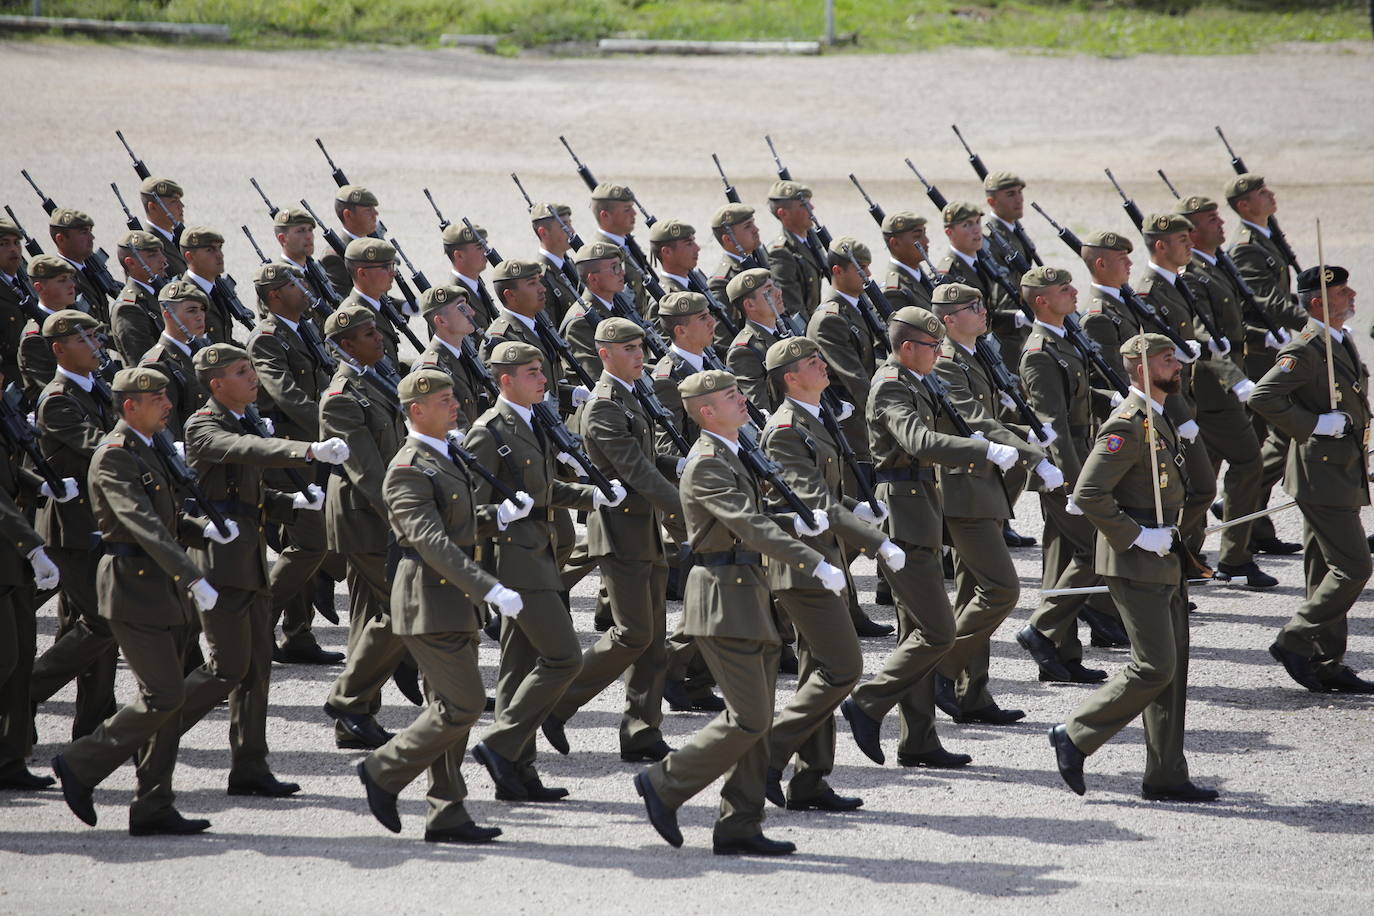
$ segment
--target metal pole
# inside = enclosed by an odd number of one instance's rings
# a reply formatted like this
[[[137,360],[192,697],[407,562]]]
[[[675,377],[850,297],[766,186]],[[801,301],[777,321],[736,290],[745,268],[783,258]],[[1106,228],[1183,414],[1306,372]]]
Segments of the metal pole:
[[[834,0],[826,0],[826,25],[824,43],[828,46],[832,46],[836,43],[835,22],[835,4]],[[34,0],[36,6],[41,0]]]

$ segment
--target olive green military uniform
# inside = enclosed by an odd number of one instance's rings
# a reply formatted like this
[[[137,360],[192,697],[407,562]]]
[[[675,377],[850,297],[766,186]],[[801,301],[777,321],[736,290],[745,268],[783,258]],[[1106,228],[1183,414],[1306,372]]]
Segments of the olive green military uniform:
[[[572,306],[577,303],[582,294],[581,282],[576,276],[575,269],[565,270],[563,265],[571,266],[570,261],[565,257],[560,264],[555,264],[546,252],[540,255],[541,277],[547,292],[546,307],[555,326],[559,326]]]
[[[857,300],[850,300],[845,294],[832,290],[830,294],[813,313],[808,322],[806,336],[817,343],[829,368],[833,383],[844,391],[845,399],[855,406],[852,415],[841,424],[860,461],[868,461],[868,434],[865,417],[865,408],[870,392],[870,385],[876,366],[875,342],[867,326],[858,313]],[[847,489],[853,493],[858,487],[850,471],[846,474]]]
[[[1142,331],[1142,327],[1135,314],[1123,301],[1118,290],[1094,284],[1089,285],[1087,301],[1078,312],[1084,334],[1097,344],[1101,358],[1123,378],[1128,377],[1119,351],[1122,344]],[[1110,413],[1110,402],[1094,401],[1094,416],[1098,421],[1107,419]]]
[[[33,551],[44,546],[43,540],[33,528],[17,502],[22,499],[21,486],[35,493],[42,480],[34,472],[20,465],[23,454],[7,443],[0,443],[0,536],[5,540],[0,549],[0,783],[26,769],[25,762],[32,748],[31,731],[30,681],[36,650],[36,595],[33,572],[26,558]]]
[[[769,347],[780,339],[776,328],[767,328],[753,321],[746,320],[726,351],[724,364],[736,377],[738,386],[747,399],[761,408],[774,409],[777,405],[767,378],[764,362]]]
[[[431,338],[425,348],[414,363],[414,369],[430,368],[445,372],[453,381],[453,395],[459,406],[459,426],[465,429],[471,426],[482,412],[490,396],[472,376],[462,361],[445,342],[436,336]]]
[[[153,235],[161,241],[167,257],[167,264],[166,277],[180,277],[187,271],[187,264],[179,245],[173,241],[172,235],[145,219],[143,223],[143,231]]]
[[[167,336],[164,332],[137,363],[141,366],[157,369],[170,379],[166,393],[173,406],[167,422],[167,431],[176,440],[183,440],[185,425],[206,400],[207,393],[199,382],[194,366],[192,348]]]
[[[776,284],[782,292],[785,310],[802,316],[803,320],[809,320],[820,304],[825,281],[829,274],[827,267],[818,261],[805,239],[799,239],[791,233],[784,231],[768,245],[768,268]]]
[[[931,304],[931,294],[908,266],[890,259],[888,269],[883,282],[883,293],[895,310],[907,306],[915,306],[928,309]]]
[[[149,350],[162,332],[163,321],[156,295],[150,286],[130,276],[111,309],[111,333],[117,350],[126,366],[136,366],[141,356]]]
[[[30,319],[24,325],[19,344],[18,359],[19,376],[16,380],[20,382],[27,401],[31,403],[36,402],[48,384],[52,382],[57,364],[49,341],[42,336],[40,322]],[[39,304],[38,309],[47,317],[54,312]],[[6,386],[10,381],[7,376]]]
[[[223,274],[213,283],[188,270],[179,278],[194,285],[205,295],[208,302],[205,312],[205,324],[204,337],[213,342],[222,342],[237,343],[233,338],[234,320],[220,298],[214,295],[215,288],[222,280],[227,285],[229,277]],[[193,229],[189,229],[183,235],[183,248],[187,238],[192,236]]]
[[[607,233],[598,229],[586,241],[590,243],[601,242],[615,246],[622,252],[626,283],[625,291],[632,296],[637,312],[642,315],[646,313],[648,306],[648,294],[645,284],[645,276],[636,261],[631,255],[625,240],[618,240]]]
[[[5,384],[22,381],[19,364],[19,347],[27,322],[26,314],[20,309],[20,296],[17,285],[20,281],[18,276],[11,277],[0,272],[0,373],[4,376]],[[0,221],[0,229],[3,229],[4,221]]]
[[[708,282],[708,289],[719,302],[728,302],[727,288],[730,281],[738,274],[756,266],[750,258],[743,258],[728,252],[723,252],[721,260],[713,272]],[[767,268],[771,268],[771,263],[762,265]]]
[[[998,328],[994,329],[1004,360],[1008,366],[1018,365],[1021,352],[1030,329],[1017,325],[1014,314],[1017,304],[1008,300],[999,283],[992,291],[993,301],[1005,311],[1012,310],[1013,314],[1009,323],[1003,313],[989,318],[998,318]],[[983,235],[993,253],[1011,251],[1021,256],[1023,264],[1034,265],[1030,252],[1017,236],[1014,230],[993,213],[988,213],[983,220]],[[998,262],[1007,269],[1007,278],[1013,287],[1019,288],[1022,275],[1012,264],[1003,259]]]
[[[383,338],[386,357],[393,369],[397,372],[403,373],[407,371],[399,356],[400,334],[380,312],[379,304],[353,289],[338,308],[359,307],[367,308],[375,317],[377,327]],[[396,307],[396,313],[401,314],[400,308]],[[397,305],[393,300],[393,308]]]
[[[612,313],[612,307],[589,290],[583,293],[581,300],[568,309],[559,328],[561,336],[565,339],[582,369],[592,378],[598,378],[603,370],[594,338],[595,328]]]
[[[346,298],[353,290],[353,282],[352,273],[348,269],[342,255],[331,249],[325,252],[319,260],[331,284],[339,295]],[[342,243],[346,246],[349,242],[358,237],[344,229],[340,228],[337,234]]]

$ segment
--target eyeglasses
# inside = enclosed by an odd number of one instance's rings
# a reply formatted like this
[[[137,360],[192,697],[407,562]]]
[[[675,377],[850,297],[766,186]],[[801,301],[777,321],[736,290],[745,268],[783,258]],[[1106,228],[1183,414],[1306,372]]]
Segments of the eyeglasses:
[[[948,314],[956,314],[962,311],[969,310],[979,313],[985,313],[987,310],[986,305],[980,300],[953,310]]]
[[[914,339],[910,339],[909,342],[917,346],[928,348],[932,350],[938,349],[940,346],[940,341],[926,341]]]

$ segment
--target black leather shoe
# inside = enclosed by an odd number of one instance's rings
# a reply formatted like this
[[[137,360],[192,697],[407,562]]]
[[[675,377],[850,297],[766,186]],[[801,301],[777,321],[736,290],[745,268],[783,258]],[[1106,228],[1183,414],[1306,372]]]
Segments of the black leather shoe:
[[[643,798],[649,822],[663,839],[673,847],[681,847],[684,841],[677,822],[676,812],[665,804],[654,788],[645,771],[635,775],[633,781],[637,794]]]
[[[895,603],[891,588],[885,577],[880,574],[875,585],[875,591],[874,604],[881,606],[893,606]]]
[[[425,705],[425,699],[419,685],[419,671],[415,666],[403,662],[396,667],[392,673],[391,680],[407,700],[414,705],[419,706]]]
[[[1142,785],[1142,796],[1145,800],[1196,803],[1202,803],[1214,801],[1219,798],[1219,792],[1215,789],[1200,787],[1195,785],[1189,781],[1177,786],[1161,787],[1146,785]]]
[[[490,620],[483,626],[483,632],[488,638],[494,642],[500,642],[501,618],[499,614],[493,614]]]
[[[131,823],[129,827],[129,835],[134,836],[167,835],[191,835],[203,832],[211,826],[210,821],[205,819],[187,819],[174,809],[163,816],[155,820],[138,824]]]
[[[1361,678],[1351,669],[1347,666],[1341,665],[1333,670],[1323,667],[1316,667],[1315,672],[1318,680],[1327,692],[1363,694],[1374,693],[1374,683]]]
[[[494,697],[490,696],[487,696],[484,701],[484,712],[493,713],[495,712],[496,705]]]
[[[1090,644],[1095,647],[1110,648],[1120,648],[1129,647],[1130,643],[1129,637],[1120,621],[1107,614],[1088,608],[1082,608],[1078,617],[1090,628]]]
[[[518,776],[513,763],[488,747],[484,742],[480,742],[472,748],[472,756],[486,768],[496,787],[498,800],[525,800],[529,797],[524,785]]]
[[[787,800],[781,782],[782,770],[769,766],[766,771],[765,798],[778,807],[787,807]]]
[[[1057,649],[1051,640],[1031,625],[1027,624],[1016,633],[1016,641],[1029,653],[1039,666],[1042,674],[1042,680],[1069,681],[1071,676],[1057,655]]]
[[[541,725],[541,731],[551,746],[562,755],[567,756],[570,752],[570,747],[565,730],[565,722],[550,714]]]
[[[425,842],[440,843],[482,844],[491,842],[502,835],[502,829],[493,827],[481,827],[470,821],[456,827],[439,830],[425,830],[424,837]]]
[[[60,754],[53,758],[52,765],[55,775],[60,782],[64,800],[75,815],[86,824],[93,827],[97,825],[97,813],[93,803],[93,789],[80,783]]]
[[[1211,505],[1209,510],[1213,517],[1219,520],[1223,520],[1224,504],[1222,500],[1216,500]]]
[[[942,575],[945,580],[953,580],[955,575],[952,552],[946,549],[942,555]]]
[[[863,806],[863,800],[858,797],[839,796],[831,787],[826,787],[825,791],[817,795],[804,799],[787,799],[785,806],[788,810],[814,810],[828,812],[844,812],[856,810]]]
[[[1374,534],[1370,534],[1367,539],[1371,554],[1374,554]]]
[[[713,841],[713,854],[718,855],[738,855],[779,856],[791,854],[797,850],[795,844],[787,841],[773,841],[759,833],[752,837],[738,840],[722,841]]]
[[[338,625],[341,621],[335,608],[334,595],[334,580],[325,573],[317,573],[313,585],[312,604],[314,608],[325,620],[334,625]]]
[[[283,659],[286,663],[310,664],[319,665],[334,665],[343,663],[345,657],[343,653],[325,650],[317,644],[312,643],[305,647],[295,646],[281,647]]]
[[[330,703],[324,703],[324,712],[335,720],[347,733],[349,737],[336,736],[336,747],[351,749],[376,749],[387,743],[394,736],[379,725],[371,715],[346,713],[336,709]]]
[[[681,601],[683,597],[683,583],[685,576],[681,566],[671,566],[668,571],[665,596],[667,601]]]
[[[941,747],[932,751],[915,754],[899,753],[898,762],[899,766],[939,769],[957,769],[969,765],[973,759],[970,755],[950,752]]]
[[[548,803],[560,801],[570,795],[569,790],[563,787],[553,787],[545,786],[537,775],[523,784],[526,796],[522,799],[504,797],[499,790],[496,796],[498,800],[511,801],[522,800],[537,803]]]
[[[1107,679],[1107,671],[1100,669],[1091,669],[1084,666],[1081,661],[1073,660],[1062,662],[1070,676],[1067,682],[1088,684],[1100,682]],[[1053,682],[1058,680],[1048,675],[1042,668],[1038,679],[1043,682]]]
[[[1064,724],[1058,724],[1049,729],[1049,740],[1055,752],[1057,768],[1064,782],[1078,795],[1083,796],[1086,790],[1083,771],[1083,764],[1086,757],[1073,743]]]
[[[620,755],[622,761],[629,762],[656,762],[665,758],[674,750],[661,739],[655,743],[644,748],[632,750],[621,750]]]
[[[33,773],[22,765],[16,769],[0,777],[0,790],[19,791],[38,791],[50,788],[56,784],[56,779],[52,777]]]
[[[779,673],[787,675],[796,676],[799,671],[799,661],[792,646],[785,644],[782,644],[779,659]]]
[[[957,702],[954,681],[935,672],[933,679],[934,702],[936,707],[952,718],[957,720],[963,714]]]
[[[853,737],[860,750],[871,760],[880,765],[884,764],[885,757],[880,740],[881,723],[872,719],[850,698],[845,698],[840,707],[840,711],[850,726]]]
[[[885,624],[881,624],[869,618],[865,615],[861,615],[861,619],[855,622],[856,634],[861,638],[874,639],[890,637],[895,631],[895,627]]]
[[[1219,563],[1215,571],[1215,577],[1223,581],[1231,581],[1244,580],[1240,583],[1251,589],[1265,589],[1272,588],[1278,585],[1278,579],[1262,571],[1255,562],[1251,562],[1244,564],[1231,564]]]
[[[367,772],[364,762],[359,762],[356,767],[356,771],[365,789],[368,806],[375,819],[388,830],[394,833],[401,833],[402,826],[397,807],[397,795],[386,791],[376,784]]]
[[[702,695],[694,696],[689,693],[683,681],[677,680],[669,680],[665,682],[663,696],[672,711],[679,712],[699,711],[706,712],[718,712],[726,709],[723,699],[708,691]]]
[[[1277,642],[1269,647],[1269,654],[1282,665],[1292,679],[1300,685],[1313,692],[1326,692],[1326,688],[1318,677],[1312,660],[1282,647]]]
[[[298,793],[301,788],[297,783],[278,780],[272,773],[267,774],[248,779],[230,779],[228,783],[227,794],[231,796],[257,796],[273,798],[282,798]]]
[[[285,651],[279,645],[274,645],[272,651],[272,662],[280,664],[287,664],[288,662]]]
[[[1273,555],[1291,555],[1302,551],[1302,544],[1284,541],[1276,537],[1266,537],[1262,538],[1254,538],[1249,546],[1252,553],[1263,553]]]
[[[1021,535],[1013,529],[1008,521],[1004,521],[1003,528],[1003,535],[1005,544],[1010,548],[1018,548],[1035,546],[1037,542],[1035,538]]]
[[[1025,718],[1025,711],[1017,709],[1004,709],[994,704],[975,710],[962,713],[953,719],[958,723],[964,724],[973,723],[992,725],[1008,725]]]

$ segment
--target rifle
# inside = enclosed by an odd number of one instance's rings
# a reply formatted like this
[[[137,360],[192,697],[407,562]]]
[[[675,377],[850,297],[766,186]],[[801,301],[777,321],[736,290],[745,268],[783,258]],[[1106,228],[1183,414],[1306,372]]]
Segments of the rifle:
[[[737,204],[741,203],[741,198],[736,188],[730,182],[717,155],[713,151],[712,158],[724,186],[724,194],[727,202]],[[757,266],[762,266],[764,259],[763,250],[761,246],[752,253]]]
[[[245,427],[251,429],[252,433],[258,437],[270,439],[274,437],[265,425],[256,404],[249,404],[245,407],[243,420]],[[285,475],[293,487],[301,493],[309,496],[309,485],[295,468],[283,468]]]
[[[179,245],[182,234],[185,228],[184,224],[173,216],[160,195],[153,191],[151,195],[164,213],[172,227],[171,231],[173,242]],[[124,137],[121,130],[116,130],[115,133],[131,159],[134,170],[141,180],[145,180],[150,177],[151,173],[142,160],[137,157]]]
[[[579,298],[578,290],[582,282],[569,258],[564,257],[560,270],[560,274],[566,282],[574,300]],[[550,214],[564,233],[573,251],[580,249],[584,245],[580,237],[561,217],[554,206],[549,203],[548,207]],[[532,200],[526,191],[516,173],[511,173],[511,177],[525,201],[528,208],[533,209],[534,205]]]
[[[229,314],[233,319],[238,321],[251,332],[255,326],[255,320],[253,314],[243,305],[236,292],[236,282],[227,274],[223,274],[214,281],[210,294],[210,298]]]
[[[982,161],[980,156],[973,151],[963,137],[957,125],[951,125],[953,131],[968,155],[968,160],[980,180],[985,180],[988,174],[988,170]],[[1025,232],[1019,221],[1013,224],[1013,233],[1019,242],[1029,254],[1030,259],[1036,266],[1042,266],[1043,262],[1039,256],[1036,248]]]
[[[115,182],[111,182],[110,186],[126,218],[126,227],[131,231],[143,231],[143,227],[140,221],[132,214],[125,201]]]
[[[322,342],[316,335],[316,330],[309,319],[303,317],[299,322],[296,329],[317,363],[331,374],[336,368],[336,362],[328,353]],[[312,309],[320,307],[321,303],[295,274],[294,269],[287,265],[291,281],[304,296]],[[264,265],[270,262],[252,235],[248,227],[244,225],[240,227]]]
[[[40,326],[47,316],[40,307],[36,294],[27,283],[27,279],[21,270],[15,277],[15,281],[11,287],[14,291],[18,300],[18,307],[28,320],[32,320]]]
[[[145,273],[148,278],[146,282],[156,293],[166,284],[167,279],[155,273],[146,261],[137,246],[131,246],[129,250],[139,266]],[[124,211],[131,231],[142,231],[141,227],[136,218],[129,211],[116,184],[112,182],[111,187],[121,207]]]
[[[662,403],[645,377],[641,375],[631,386],[633,394],[654,422],[660,426],[682,455],[686,456],[691,448],[674,423],[671,414]]]
[[[843,461],[850,469],[858,484],[863,501],[867,502],[875,516],[879,515],[879,505],[868,469],[862,466],[850,442],[831,409],[830,402],[839,401],[830,389],[826,389],[822,396],[819,412],[822,423],[835,441],[837,448]]]
[[[207,498],[198,481],[198,475],[177,452],[170,434],[164,428],[152,436],[154,449],[161,455],[175,484],[190,494],[187,508],[188,512],[194,508],[199,508],[199,513],[210,519],[222,536],[228,537],[230,532],[225,518],[218,508]]]
[[[317,261],[307,256],[304,266],[305,273],[319,292],[319,296],[311,296],[315,310],[326,317],[336,309],[342,300],[329,278]],[[250,176],[249,181],[262,199],[270,217],[275,218],[279,210],[269,199],[255,178]],[[312,219],[319,222],[312,214]]]
[[[41,246],[23,229],[22,225],[12,209],[9,205],[5,205],[4,209],[10,220],[14,223],[24,241],[25,249],[30,257],[36,257],[43,254]]]
[[[1298,263],[1294,252],[1285,235],[1279,226],[1275,216],[1271,215],[1266,222],[1271,233],[1271,238],[1285,260],[1294,272],[1300,272],[1301,268]],[[1215,130],[1225,147],[1227,152],[1231,159],[1231,164],[1237,175],[1245,174],[1248,170],[1240,157],[1235,153],[1220,127],[1216,125]]]
[[[650,267],[648,259],[632,235],[626,234],[624,247],[640,271],[645,277],[647,286],[647,278],[654,277],[657,283],[656,276]],[[583,180],[589,191],[594,191],[598,183],[588,168],[577,156],[564,136],[560,135],[559,140],[573,160],[578,174]],[[635,203],[650,225],[655,221],[636,198]]]
[[[556,448],[572,457],[595,486],[609,499],[614,499],[614,491],[611,481],[590,459],[584,450],[581,437],[572,433],[558,417],[545,401],[540,401],[530,407],[534,419],[544,430]]]
[[[399,378],[395,377],[389,372],[383,372],[382,369],[390,369],[385,358],[372,366],[364,366],[360,363],[333,340],[326,338],[326,346],[334,352],[339,360],[353,370],[355,374],[361,378],[369,376],[374,379],[395,399],[392,403],[393,408],[400,410],[399,396],[397,390]]]
[[[1022,394],[1018,380],[1006,366],[1000,354],[989,342],[986,335],[978,337],[975,342],[975,355],[987,371],[997,389],[1007,395],[1014,403],[1017,413],[1038,440],[1044,442],[1046,435],[1043,430],[1043,423],[1034,412]]]
[[[465,448],[457,435],[456,431],[450,431],[445,437],[450,451],[457,455],[465,466],[476,473],[488,483],[499,496],[516,504],[520,503],[515,490],[501,480],[489,469],[479,461],[475,454]]]
[[[927,195],[938,211],[942,212],[949,202],[940,191],[933,185],[927,181],[924,177],[917,169],[909,158],[906,158],[905,163],[924,187]]]
[[[809,215],[812,225],[807,234],[807,244],[823,269],[827,262],[826,253],[833,239],[829,231],[817,219],[809,199],[802,202]],[[775,164],[776,173],[780,180],[788,181],[792,180],[790,170],[784,166],[769,135],[764,136]]]
[[[24,393],[17,382],[11,382],[0,396],[0,432],[11,450],[19,449],[28,457],[37,472],[49,486],[55,497],[63,494],[65,490],[63,479],[50,465],[39,446],[40,432],[27,420],[27,412],[24,407]]]
[[[97,249],[81,264],[88,276],[108,298],[117,298],[122,290],[122,285],[117,283],[109,272],[106,266],[108,255],[103,249]],[[50,215],[57,209],[55,202],[43,192],[26,170],[21,169],[21,176],[28,182],[40,199],[44,211]]]
[[[111,374],[113,363],[105,349],[89,336],[84,328],[76,327],[76,333],[98,358],[100,364],[97,371],[91,374],[92,382],[92,393],[107,406],[113,408],[114,404],[113,393],[107,380],[107,376]]]
[[[747,429],[740,427],[738,434],[739,456],[746,467],[757,480],[770,483],[787,505],[809,526],[813,524],[813,512],[781,477],[781,467],[764,453]]]
[[[873,339],[874,350],[884,359],[888,356],[887,345],[887,330],[885,320],[894,311],[885,296],[872,279],[864,270],[850,247],[846,246],[845,257],[864,280],[864,289],[860,296],[857,308]]]
[[[708,370],[719,371],[729,371],[717,355],[712,347],[708,346],[701,354],[704,368]],[[767,415],[758,407],[746,398],[745,403],[752,423],[761,430],[766,425]]]
[[[168,304],[162,309],[171,319],[183,336],[185,345],[192,350],[193,354],[210,345],[210,341],[202,337],[192,336],[185,324],[172,306]]]

